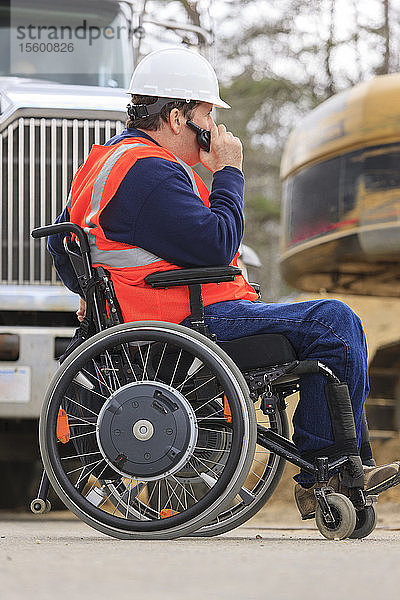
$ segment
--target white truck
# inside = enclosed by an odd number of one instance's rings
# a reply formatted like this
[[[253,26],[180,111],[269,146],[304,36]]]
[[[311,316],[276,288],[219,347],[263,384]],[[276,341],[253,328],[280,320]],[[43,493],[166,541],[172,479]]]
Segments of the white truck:
[[[26,506],[34,495],[31,484],[35,482],[40,468],[37,441],[37,421],[46,388],[57,366],[57,358],[62,352],[76,325],[77,298],[61,285],[51,264],[44,240],[34,242],[29,233],[34,227],[53,222],[64,206],[73,174],[87,155],[93,143],[102,143],[123,129],[127,99],[125,92],[133,66],[132,11],[128,3],[111,1],[69,0],[67,8],[50,0],[24,1],[0,2],[0,261],[0,479],[2,483],[0,507]]]

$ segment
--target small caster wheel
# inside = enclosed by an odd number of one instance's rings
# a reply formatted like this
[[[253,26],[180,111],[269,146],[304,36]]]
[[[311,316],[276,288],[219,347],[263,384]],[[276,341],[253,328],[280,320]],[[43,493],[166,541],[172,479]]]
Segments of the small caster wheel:
[[[356,524],[356,511],[351,501],[344,495],[336,493],[331,493],[326,496],[326,500],[331,510],[334,519],[334,523],[327,523],[324,518],[323,514],[319,505],[317,506],[316,513],[316,524],[321,534],[326,538],[332,540],[340,540],[349,537],[354,531]]]
[[[376,509],[374,505],[370,505],[361,510],[356,511],[356,525],[354,531],[348,537],[352,539],[361,539],[366,537],[375,529],[377,521],[377,513]]]
[[[46,514],[50,512],[52,507],[51,503],[50,501],[46,499],[46,507],[44,513]]]
[[[43,514],[47,512],[48,512],[47,507],[47,502],[49,502],[39,498],[36,498],[31,502],[30,507],[31,511],[35,514]]]

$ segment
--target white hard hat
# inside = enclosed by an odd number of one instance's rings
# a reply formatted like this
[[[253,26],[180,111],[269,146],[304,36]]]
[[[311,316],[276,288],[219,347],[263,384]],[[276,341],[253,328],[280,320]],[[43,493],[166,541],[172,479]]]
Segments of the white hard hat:
[[[189,49],[177,47],[173,47],[154,51],[143,58],[137,66],[132,76],[128,93],[149,96],[162,97],[201,101],[210,103],[219,108],[230,108],[230,106],[219,97],[219,89],[217,77],[214,70],[210,64],[204,57]]]

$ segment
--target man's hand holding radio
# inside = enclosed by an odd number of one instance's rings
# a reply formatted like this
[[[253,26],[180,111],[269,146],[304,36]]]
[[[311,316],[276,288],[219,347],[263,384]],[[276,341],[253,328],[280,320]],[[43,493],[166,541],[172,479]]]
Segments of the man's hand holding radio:
[[[211,134],[211,143],[209,152],[200,149],[200,159],[202,164],[207,168],[214,173],[222,169],[226,166],[231,166],[242,170],[243,154],[241,141],[230,132],[228,132],[223,124],[218,125],[214,124],[210,128]]]

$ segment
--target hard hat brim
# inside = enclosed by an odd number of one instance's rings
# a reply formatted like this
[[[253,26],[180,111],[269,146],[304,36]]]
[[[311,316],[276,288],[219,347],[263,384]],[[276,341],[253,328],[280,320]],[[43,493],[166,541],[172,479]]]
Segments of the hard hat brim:
[[[219,97],[218,102],[218,103],[215,102],[213,103],[215,107],[220,108],[230,109],[231,107],[230,105],[225,102],[221,99]]]

